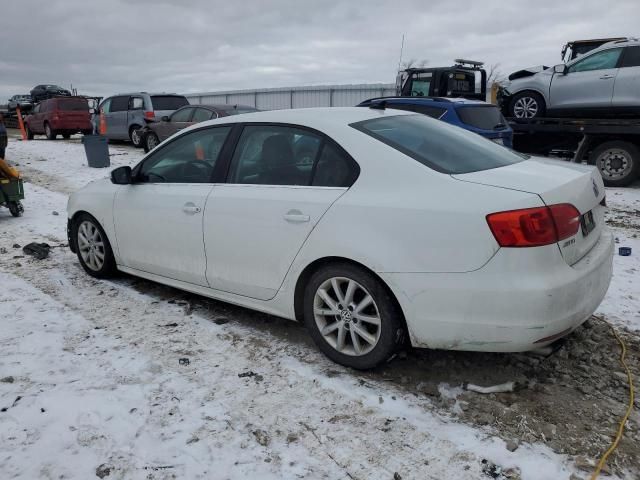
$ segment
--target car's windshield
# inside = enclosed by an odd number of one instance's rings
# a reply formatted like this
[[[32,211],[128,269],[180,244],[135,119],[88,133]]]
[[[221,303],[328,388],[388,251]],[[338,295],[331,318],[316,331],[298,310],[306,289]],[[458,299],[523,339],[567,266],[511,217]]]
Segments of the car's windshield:
[[[470,105],[468,106],[462,106],[457,108],[456,111],[461,121],[466,124],[479,129],[489,130],[505,128],[508,124],[497,107],[486,105]]]
[[[351,124],[351,126],[409,156],[421,163],[439,172],[451,174],[459,174],[485,170],[517,163],[529,157],[518,154],[476,134],[422,115],[399,115],[373,119]]]
[[[189,104],[188,100],[184,96],[168,95],[155,95],[151,97],[153,109],[158,111],[167,110],[175,110]]]

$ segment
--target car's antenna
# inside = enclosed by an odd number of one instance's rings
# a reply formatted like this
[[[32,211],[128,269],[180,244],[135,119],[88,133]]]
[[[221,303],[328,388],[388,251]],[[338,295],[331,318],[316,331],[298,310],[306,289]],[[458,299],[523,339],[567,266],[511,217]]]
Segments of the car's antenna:
[[[403,53],[404,41],[405,36],[403,33],[402,38],[401,45],[400,56],[398,66],[398,71],[399,73],[400,69],[402,62]]]

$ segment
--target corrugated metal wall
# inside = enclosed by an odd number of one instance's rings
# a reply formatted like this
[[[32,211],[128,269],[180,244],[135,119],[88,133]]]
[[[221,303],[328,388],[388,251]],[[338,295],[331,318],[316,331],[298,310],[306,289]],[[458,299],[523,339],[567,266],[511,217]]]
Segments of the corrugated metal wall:
[[[191,104],[241,104],[255,107],[261,110],[270,110],[296,108],[340,106],[353,106],[369,98],[383,96],[395,95],[395,84],[361,84],[357,85],[339,85],[277,88],[265,89],[195,93],[185,94]]]

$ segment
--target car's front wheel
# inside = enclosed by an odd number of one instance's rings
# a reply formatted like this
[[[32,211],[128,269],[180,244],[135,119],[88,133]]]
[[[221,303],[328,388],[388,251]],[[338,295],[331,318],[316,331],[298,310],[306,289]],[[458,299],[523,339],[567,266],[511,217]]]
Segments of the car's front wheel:
[[[78,258],[83,268],[88,274],[97,278],[105,278],[113,275],[116,270],[116,263],[110,243],[104,231],[97,220],[88,214],[81,214],[74,222],[74,239]]]
[[[45,134],[48,140],[55,140],[57,136],[57,134],[51,127],[49,123],[45,123],[44,128],[45,126]]]
[[[404,337],[403,323],[400,312],[390,294],[380,280],[362,268],[346,263],[325,266],[312,275],[306,287],[304,295],[304,321],[314,341],[321,351],[334,361],[351,368],[362,369],[372,368],[389,359],[402,344]]]
[[[546,110],[546,106],[543,97],[539,94],[535,92],[526,91],[514,95],[509,105],[509,116],[521,119],[529,119],[541,117],[544,117]]]
[[[152,150],[160,143],[158,137],[154,132],[150,131],[144,135],[144,149],[145,153],[147,153]]]

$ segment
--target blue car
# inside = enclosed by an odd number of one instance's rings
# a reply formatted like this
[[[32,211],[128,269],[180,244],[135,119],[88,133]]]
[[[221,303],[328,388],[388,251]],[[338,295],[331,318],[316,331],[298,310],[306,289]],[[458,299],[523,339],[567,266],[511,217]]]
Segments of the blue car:
[[[424,114],[471,131],[502,145],[511,148],[513,144],[513,132],[497,106],[486,102],[461,98],[421,97],[379,97],[363,101],[357,106],[366,107],[391,108]]]

